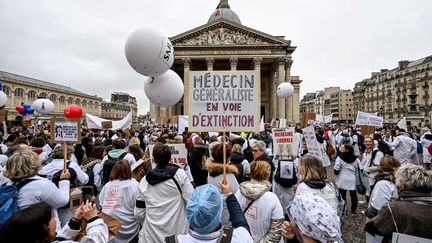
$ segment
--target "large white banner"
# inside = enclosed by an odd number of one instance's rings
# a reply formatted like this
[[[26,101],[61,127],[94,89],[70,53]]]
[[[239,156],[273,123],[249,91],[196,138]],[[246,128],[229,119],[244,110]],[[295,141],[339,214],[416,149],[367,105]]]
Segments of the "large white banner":
[[[315,131],[314,126],[309,126],[305,128],[303,128],[303,132],[304,138],[306,142],[307,146],[308,154],[312,155],[318,158],[322,161],[323,161],[323,157],[321,145],[319,144],[317,140]]]
[[[358,112],[355,125],[356,124],[357,125],[371,126],[378,127],[383,127],[383,123],[384,121],[383,117],[380,117],[372,113],[368,113],[359,111]]]
[[[255,132],[259,131],[260,119],[260,75],[255,71],[196,71],[190,72],[189,95],[190,103],[189,126],[189,131],[246,131]]]
[[[185,129],[188,125],[188,116],[186,115],[179,115],[178,124],[178,134],[182,134],[185,130]]]
[[[112,128],[109,129],[112,130],[116,130],[120,129],[124,130],[128,128],[130,129],[132,125],[132,112],[131,110],[123,119],[116,121],[112,121]],[[105,119],[86,113],[86,117],[87,127],[90,129],[103,129],[102,126],[102,122],[105,121],[110,121],[112,120]]]

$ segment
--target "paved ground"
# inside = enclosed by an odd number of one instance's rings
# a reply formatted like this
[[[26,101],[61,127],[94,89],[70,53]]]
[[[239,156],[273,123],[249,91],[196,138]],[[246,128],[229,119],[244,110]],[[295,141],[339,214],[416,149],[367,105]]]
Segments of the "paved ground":
[[[367,206],[366,203],[358,205],[357,211],[354,215],[350,213],[351,204],[350,200],[349,193],[347,193],[347,201],[348,215],[343,226],[342,225],[342,230],[343,240],[347,243],[362,243],[366,242],[365,237],[364,229],[366,217],[361,211],[365,211]],[[329,177],[330,180],[334,181],[335,177],[332,169],[328,169]],[[365,201],[365,197],[358,194],[359,201]],[[331,168],[335,165],[333,161]]]

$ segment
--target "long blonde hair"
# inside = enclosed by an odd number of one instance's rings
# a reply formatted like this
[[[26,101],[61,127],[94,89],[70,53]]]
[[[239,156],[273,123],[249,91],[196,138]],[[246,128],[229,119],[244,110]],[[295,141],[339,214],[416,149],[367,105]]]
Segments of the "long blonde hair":
[[[303,173],[302,177],[302,181],[314,181],[321,180],[324,178],[323,173],[323,165],[321,161],[315,157],[308,155],[307,156],[303,156],[300,160],[300,166]]]
[[[19,182],[25,179],[36,175],[41,168],[41,161],[36,153],[29,150],[21,150],[16,152],[8,159],[6,163],[6,167],[4,172],[4,176],[8,178],[14,182]]]

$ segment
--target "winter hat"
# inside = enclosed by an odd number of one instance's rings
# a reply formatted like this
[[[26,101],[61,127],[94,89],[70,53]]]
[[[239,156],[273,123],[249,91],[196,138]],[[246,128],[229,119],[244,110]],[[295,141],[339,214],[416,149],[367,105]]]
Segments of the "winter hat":
[[[305,192],[297,195],[294,199],[291,207],[290,212],[299,228],[304,234],[313,239],[322,242],[335,241],[342,242],[340,227],[340,220],[330,205],[319,195],[313,192]]]
[[[198,187],[193,191],[188,201],[186,209],[186,215],[190,225],[193,230],[198,233],[203,234],[208,234],[212,232],[221,222],[222,211],[223,207],[223,200],[218,188],[215,186],[210,184],[206,184]]]

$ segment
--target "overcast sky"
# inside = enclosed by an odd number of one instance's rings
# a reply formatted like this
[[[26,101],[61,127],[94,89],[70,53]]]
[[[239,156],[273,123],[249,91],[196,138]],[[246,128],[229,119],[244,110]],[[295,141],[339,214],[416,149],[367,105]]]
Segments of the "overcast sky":
[[[0,0],[0,70],[31,77],[68,86],[90,94],[96,94],[108,101],[110,93],[117,91],[126,92],[138,99],[139,113],[147,112],[149,105],[143,90],[143,76],[139,75],[128,65],[124,53],[124,43],[131,32],[140,27],[153,27],[173,36],[206,23],[220,0],[159,0],[155,1],[143,0],[74,0],[70,1],[26,0]],[[432,54],[432,0],[273,0],[269,1],[257,0],[230,0],[231,9],[237,13],[244,25],[274,35],[284,35],[297,48],[293,55],[292,75],[298,75],[303,81],[301,88],[301,95],[331,86],[339,86],[352,90],[354,83],[369,77],[371,72],[384,68],[395,68],[399,59],[415,60]]]

